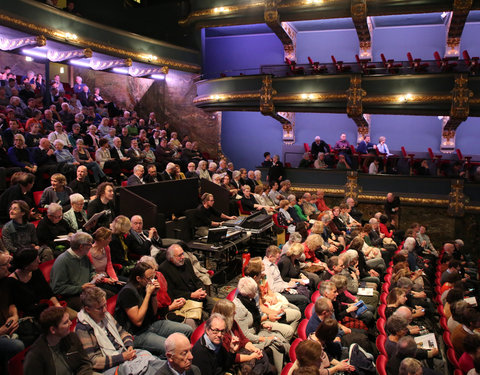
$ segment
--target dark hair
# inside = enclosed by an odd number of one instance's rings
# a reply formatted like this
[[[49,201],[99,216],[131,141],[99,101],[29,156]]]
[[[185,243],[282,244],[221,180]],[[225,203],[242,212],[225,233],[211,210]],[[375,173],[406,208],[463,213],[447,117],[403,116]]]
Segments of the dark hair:
[[[299,367],[303,367],[317,365],[318,367],[318,362],[320,359],[323,351],[321,343],[311,340],[306,340],[301,342],[300,342],[295,351]]]
[[[270,155],[271,155],[270,152],[265,152],[264,154],[264,158],[265,158]]]
[[[379,222],[383,224],[386,224],[388,220],[388,217],[387,216],[382,214],[379,219]]]
[[[448,268],[457,268],[461,266],[461,262],[458,260],[455,259],[451,260],[448,264]]]
[[[18,184],[25,187],[26,186],[30,184],[34,183],[35,179],[35,175],[31,173],[23,173],[19,179],[18,180]]]
[[[406,294],[405,290],[401,288],[393,288],[387,296],[386,300],[387,304],[396,304],[398,299],[402,294]]]
[[[480,335],[476,334],[466,335],[463,341],[464,351],[467,353],[475,353],[480,347]]]
[[[21,212],[24,213],[22,220],[24,223],[28,222],[28,220],[30,212],[30,208],[26,202],[22,200],[13,200],[10,205],[9,208],[10,209],[11,208],[13,204],[17,204],[19,207]]]
[[[401,262],[406,262],[407,258],[402,254],[398,253],[393,256],[392,259],[394,265]]]
[[[315,330],[315,335],[320,342],[327,343],[331,342],[334,340],[338,333],[338,323],[335,319],[331,318],[327,318],[318,325],[316,332]]]
[[[102,182],[102,183],[98,185],[97,190],[97,197],[99,198],[103,195],[105,194],[106,187],[109,186],[111,186],[113,190],[114,189],[114,185],[112,183],[108,182]]]
[[[33,262],[38,256],[38,252],[35,248],[31,247],[26,247],[16,251],[13,255],[12,267],[16,269],[23,269]]]
[[[48,334],[50,327],[58,327],[62,320],[66,312],[66,308],[64,307],[51,306],[46,309],[40,314],[39,318],[39,322],[41,326],[42,330],[44,334]]]
[[[135,266],[131,271],[129,278],[129,281],[133,283],[134,285],[138,286],[137,276],[142,277],[144,277],[145,273],[147,270],[152,268],[149,264],[142,262],[138,262]]]
[[[98,143],[99,145],[99,147],[101,147],[108,143],[108,140],[105,138],[101,138]]]

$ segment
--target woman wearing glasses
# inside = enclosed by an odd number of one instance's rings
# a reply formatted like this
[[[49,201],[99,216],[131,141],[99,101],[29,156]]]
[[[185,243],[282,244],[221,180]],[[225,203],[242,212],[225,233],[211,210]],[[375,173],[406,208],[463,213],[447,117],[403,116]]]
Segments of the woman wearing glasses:
[[[186,324],[165,320],[157,320],[156,317],[158,308],[157,299],[157,293],[160,289],[160,285],[156,278],[156,271],[148,263],[138,262],[135,267],[131,270],[129,281],[118,295],[115,311],[115,317],[119,323],[126,331],[131,333],[134,337],[134,348],[139,348],[147,350],[156,355],[165,357],[165,340],[171,333],[178,332],[185,334],[189,338],[192,333],[192,328]]]

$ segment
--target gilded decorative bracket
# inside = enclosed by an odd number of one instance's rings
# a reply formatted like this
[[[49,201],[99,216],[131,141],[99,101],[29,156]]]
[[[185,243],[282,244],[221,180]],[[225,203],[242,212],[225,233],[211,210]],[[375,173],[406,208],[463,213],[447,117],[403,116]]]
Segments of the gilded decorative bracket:
[[[446,42],[447,46],[445,54],[447,56],[459,56],[460,52],[460,45],[461,37],[465,24],[468,15],[473,3],[473,0],[453,0],[453,11],[449,20],[449,23],[447,27],[447,40]]]
[[[469,114],[469,102],[470,98],[474,95],[472,91],[468,88],[468,74],[457,74],[455,77],[455,83],[454,88],[451,92],[452,96],[452,102],[450,112],[450,117],[444,128],[444,132],[447,131],[451,131],[455,132],[459,125],[468,118]]]
[[[445,153],[453,153],[455,150],[455,144],[456,140],[455,138],[456,134],[455,130],[450,130],[446,129],[446,126],[450,119],[450,117],[448,116],[439,116],[439,120],[443,121],[442,122],[442,128],[440,148],[440,152]]]
[[[264,115],[272,116],[275,112],[275,109],[273,101],[273,97],[277,92],[273,89],[272,82],[272,75],[265,75],[262,80],[262,86],[260,90],[260,112]]]
[[[280,23],[280,17],[278,11],[278,0],[265,0],[264,17],[265,22],[272,30],[277,36],[280,40],[284,48],[285,57],[293,61],[296,61],[296,31],[290,23],[286,22]]]
[[[463,193],[464,187],[464,181],[459,179],[452,181],[451,186],[451,191],[449,194],[449,200],[448,207],[447,211],[450,216],[460,217],[464,216],[466,198],[464,192]]]
[[[345,186],[345,198],[350,198],[350,197],[356,200],[357,200],[359,193],[360,187],[359,189],[358,180],[358,173],[355,171],[348,171],[347,174],[347,182]]]
[[[362,76],[359,74],[353,74],[350,79],[350,88],[346,90],[347,100],[347,106],[346,110],[348,117],[352,118],[357,125],[359,134],[364,135],[369,133],[370,123],[370,116],[368,116],[368,119],[364,116],[363,111],[362,101],[363,97],[367,94],[365,90],[363,90],[361,86],[362,80]]]
[[[285,144],[291,144],[295,143],[295,112],[278,112],[273,117],[282,123],[283,132],[282,135],[282,139]]]
[[[351,16],[354,23],[359,41],[360,47],[360,58],[365,59],[371,59],[372,55],[371,50],[372,45],[371,40],[371,34],[372,24],[371,20],[367,16],[367,7],[366,0],[351,0]]]

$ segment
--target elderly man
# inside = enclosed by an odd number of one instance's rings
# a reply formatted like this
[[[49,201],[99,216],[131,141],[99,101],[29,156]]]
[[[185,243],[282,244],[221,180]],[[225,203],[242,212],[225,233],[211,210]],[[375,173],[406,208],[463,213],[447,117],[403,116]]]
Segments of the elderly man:
[[[317,218],[320,213],[316,205],[311,199],[311,194],[307,192],[303,194],[303,202],[302,207],[304,214],[312,219],[317,219]]]
[[[65,249],[64,245],[69,243],[67,241],[55,242],[55,240],[60,236],[64,236],[75,231],[68,222],[63,219],[63,215],[62,206],[57,203],[49,203],[47,210],[47,214],[38,224],[37,229],[37,236],[40,246],[44,245],[55,251],[54,252],[55,256],[57,256]]]
[[[48,135],[48,139],[50,143],[54,143],[55,140],[59,139],[63,141],[64,142],[64,146],[68,148],[70,150],[72,150],[72,146],[69,139],[67,132],[65,132],[63,126],[61,122],[55,122],[54,127],[55,131],[51,133]]]
[[[173,244],[167,249],[166,256],[166,260],[159,265],[159,270],[164,276],[168,284],[168,293],[171,299],[182,298],[194,300],[203,302],[203,311],[210,313],[215,303],[213,299],[208,296],[203,284],[199,278],[195,274],[191,261],[186,258],[183,248],[177,244]]]
[[[32,149],[33,157],[34,161],[38,167],[38,172],[41,174],[45,173],[49,175],[52,175],[58,171],[59,167],[56,158],[55,154],[55,150],[51,148],[51,143],[48,138],[41,138],[38,146]]]
[[[155,358],[147,351],[133,349],[133,338],[113,317],[107,310],[106,294],[102,289],[95,287],[86,289],[81,296],[83,308],[78,314],[77,318],[78,320],[75,331],[82,344],[84,349],[93,365],[94,370],[99,372],[112,374],[116,371],[123,372],[134,375],[138,374],[153,375],[163,366],[164,362]]]
[[[41,313],[39,319],[43,333],[32,346],[26,356],[24,368],[24,375],[53,374],[67,374],[86,375],[93,374],[92,365],[85,352],[79,339],[70,329],[72,323],[64,307],[49,307]]]
[[[94,270],[87,256],[88,253],[92,246],[93,239],[88,233],[79,232],[72,236],[70,242],[70,248],[64,252],[58,257],[53,265],[51,272],[51,287],[55,294],[60,294],[67,303],[68,306],[77,311],[81,309],[80,295],[84,288],[93,286],[96,282],[100,282],[101,276],[95,276]]]
[[[315,302],[314,308],[314,312],[310,318],[306,327],[306,332],[307,336],[316,331],[321,322],[328,318],[331,318],[333,313],[333,305],[330,299],[326,298],[318,298]]]
[[[326,154],[330,153],[330,148],[326,142],[322,140],[320,136],[316,136],[314,141],[311,145],[311,153],[313,157],[314,160],[317,159],[318,153],[322,152],[322,153]]]
[[[189,339],[184,335],[180,333],[172,333],[165,341],[167,362],[163,366],[157,373],[157,375],[176,375],[180,374],[185,375],[200,375],[201,373],[199,368],[192,364],[193,356],[191,350],[191,345]]]
[[[386,197],[386,200],[384,205],[384,209],[385,213],[390,220],[394,221],[394,224],[398,227],[399,214],[400,208],[400,199],[399,197],[394,195],[394,193],[389,192]]]
[[[137,139],[132,139],[131,142],[131,146],[127,151],[127,156],[132,160],[137,163],[141,163],[143,162],[145,158],[145,154],[139,147],[139,143]]]
[[[145,184],[145,182],[143,178],[144,172],[144,166],[140,164],[136,164],[133,170],[133,174],[127,179],[127,186],[132,186],[136,185]]]
[[[13,290],[9,287],[11,279],[8,278],[11,258],[13,258],[6,252],[0,252],[0,311],[3,311],[0,315],[0,373],[5,374],[7,373],[7,361],[15,355],[24,349],[24,344],[18,339],[11,338],[19,326],[17,309],[13,302]]]
[[[130,250],[135,253],[141,255],[150,255],[154,257],[158,254],[162,245],[162,241],[155,227],[152,227],[148,230],[143,230],[143,218],[139,215],[135,215],[131,217],[131,224],[130,235],[132,240],[129,245],[130,245]]]
[[[199,368],[202,375],[212,375],[223,374],[231,369],[234,363],[236,353],[239,348],[239,339],[233,335],[229,352],[222,346],[223,338],[227,328],[225,318],[223,315],[214,312],[206,322],[204,335],[196,342],[192,349],[193,359],[193,363]]]
[[[174,180],[175,178],[176,171],[176,167],[174,163],[173,162],[169,162],[166,166],[165,170],[161,173],[161,177],[166,181]]]
[[[269,285],[272,291],[280,293],[291,303],[295,305],[299,308],[303,315],[310,301],[305,295],[299,294],[296,289],[297,285],[295,281],[286,282],[282,279],[280,271],[277,265],[277,263],[280,257],[281,251],[277,246],[272,245],[267,248],[263,263],[265,267],[265,273]]]

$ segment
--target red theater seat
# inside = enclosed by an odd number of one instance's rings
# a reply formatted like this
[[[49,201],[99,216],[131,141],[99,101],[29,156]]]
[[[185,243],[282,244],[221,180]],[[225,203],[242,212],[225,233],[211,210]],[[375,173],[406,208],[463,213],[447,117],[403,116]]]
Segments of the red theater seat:
[[[386,369],[387,360],[388,360],[386,356],[381,354],[382,355],[379,355],[376,361],[376,363],[377,371],[379,375],[388,375]]]
[[[54,259],[47,261],[40,264],[39,267],[39,268],[43,275],[48,284],[49,282],[50,284],[50,276],[51,270],[55,261],[55,259]]]
[[[384,355],[387,356],[387,353],[385,348],[386,336],[384,335],[378,335],[376,341],[376,346],[379,352]]]
[[[296,348],[299,344],[299,343],[303,341],[302,339],[298,338],[296,339],[295,339],[291,345],[289,352],[289,356],[291,361],[294,362],[296,361],[296,354],[295,352]]]
[[[308,323],[308,319],[303,319],[298,326],[297,330],[298,334],[298,337],[303,340],[307,340],[306,327]]]
[[[192,346],[197,342],[204,333],[205,331],[205,322],[204,322],[198,326],[192,334],[190,341]]]

